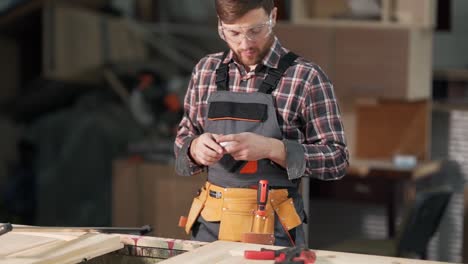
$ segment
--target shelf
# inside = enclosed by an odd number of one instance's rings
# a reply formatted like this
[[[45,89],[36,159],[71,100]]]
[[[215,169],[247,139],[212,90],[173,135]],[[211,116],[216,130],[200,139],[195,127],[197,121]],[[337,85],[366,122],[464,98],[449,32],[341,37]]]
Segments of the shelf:
[[[434,101],[432,105],[432,109],[436,110],[449,112],[452,111],[468,111],[468,100],[461,100],[457,101],[451,100],[436,100],[438,101]]]
[[[375,28],[402,28],[404,29],[409,28],[413,28],[417,29],[419,28],[423,29],[425,28],[420,26],[407,24],[392,22],[384,22],[373,20],[346,19],[342,19],[312,18],[303,18],[301,19],[295,19],[293,24],[304,25],[308,25],[330,27],[352,27]]]
[[[468,69],[440,69],[434,71],[434,79],[438,80],[457,81],[462,81],[468,82]]]
[[[350,7],[353,0],[296,0],[291,2],[291,19],[293,23],[332,26],[353,26],[376,27],[382,27],[386,28],[390,27],[419,28],[433,29],[435,24],[435,17],[436,5],[435,0],[382,0],[380,11],[374,14],[375,19],[355,18],[350,18],[356,10],[352,11]]]

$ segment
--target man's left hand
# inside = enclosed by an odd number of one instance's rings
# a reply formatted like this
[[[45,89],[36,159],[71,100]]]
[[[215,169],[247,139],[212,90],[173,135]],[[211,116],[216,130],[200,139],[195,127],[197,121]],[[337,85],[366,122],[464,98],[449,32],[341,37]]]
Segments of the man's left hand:
[[[232,156],[236,160],[244,160],[249,161],[258,160],[262,159],[269,158],[271,149],[271,138],[266,137],[253,133],[247,132],[242,133],[223,135],[218,138],[218,142],[219,142],[221,146],[224,146],[224,150]]]

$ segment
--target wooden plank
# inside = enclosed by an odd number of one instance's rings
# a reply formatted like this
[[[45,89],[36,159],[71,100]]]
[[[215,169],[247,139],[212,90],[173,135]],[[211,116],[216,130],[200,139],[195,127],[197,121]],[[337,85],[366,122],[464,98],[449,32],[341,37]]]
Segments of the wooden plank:
[[[0,257],[0,263],[3,264],[34,264],[36,260],[37,259],[32,258],[28,258],[14,259],[6,259],[2,257]]]
[[[87,259],[91,259],[96,257],[119,249],[123,247],[119,235],[114,235],[94,233],[72,232],[61,232],[57,233],[51,232],[10,232],[0,237],[0,264],[14,263],[49,264],[59,263],[63,264],[70,263],[77,263]]]
[[[124,246],[120,243],[120,237],[117,235],[93,234],[87,234],[79,238],[84,238],[79,241],[70,241],[63,245],[60,249],[47,252],[49,253],[48,258],[43,260],[36,264],[69,263],[78,263],[84,260],[91,259],[102,255],[119,249]]]
[[[52,243],[58,240],[53,238],[47,237],[38,237],[10,232],[10,233],[5,234],[0,237],[0,257],[6,257],[20,251],[22,251],[41,246],[47,244]]]
[[[274,261],[247,260],[243,258],[243,252],[246,250],[259,250],[263,248],[279,249],[280,247],[267,246],[263,245],[240,243],[224,241],[217,241],[212,243],[175,257],[159,262],[163,264],[190,263],[192,264],[205,263],[217,264],[220,263],[224,264],[237,263],[251,264],[259,263],[274,263]],[[317,257],[316,263],[331,264],[360,264],[364,263],[381,264],[437,264],[437,263],[441,264],[445,262],[426,261],[420,260],[399,258],[378,256],[358,254],[336,252],[320,250],[315,250]]]
[[[190,240],[167,238],[153,237],[147,236],[125,235],[121,235],[121,241],[124,245],[141,247],[144,248],[164,249],[186,251],[191,251],[195,249],[208,244],[207,242],[203,242]]]

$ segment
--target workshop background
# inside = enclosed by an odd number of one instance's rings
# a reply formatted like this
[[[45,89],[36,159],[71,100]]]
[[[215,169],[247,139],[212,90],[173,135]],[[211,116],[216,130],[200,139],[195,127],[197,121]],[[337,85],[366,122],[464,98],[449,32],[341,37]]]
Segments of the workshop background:
[[[0,5],[0,222],[52,226],[140,226],[151,223],[154,237],[188,238],[177,224],[179,216],[187,213],[192,198],[205,179],[201,176],[186,178],[176,176],[173,169],[173,142],[177,125],[182,115],[182,102],[193,66],[206,54],[225,50],[226,46],[217,33],[217,20],[212,1],[170,0],[1,0]],[[352,160],[393,160],[397,157],[415,157],[418,163],[442,161],[442,168],[430,177],[415,181],[416,191],[443,185],[451,186],[453,194],[437,232],[429,244],[428,259],[468,263],[468,222],[466,218],[468,191],[465,182],[468,178],[468,2],[463,0],[311,0],[277,0],[280,20],[275,30],[282,44],[321,66],[333,81],[341,109]],[[308,223],[309,247],[317,249],[326,248],[353,238],[385,239],[388,233],[386,207],[372,202],[373,185],[350,185],[350,192],[368,197],[359,201],[330,199],[312,179]],[[404,194],[396,214],[398,226],[402,223],[406,199]]]

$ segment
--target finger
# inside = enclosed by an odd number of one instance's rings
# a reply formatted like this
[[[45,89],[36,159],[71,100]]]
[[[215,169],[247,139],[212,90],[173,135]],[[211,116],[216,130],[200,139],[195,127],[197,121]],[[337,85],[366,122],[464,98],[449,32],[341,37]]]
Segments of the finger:
[[[226,135],[223,135],[218,138],[218,141],[219,143],[224,142],[237,141],[237,139],[238,135],[236,134],[230,134]]]
[[[201,162],[202,164],[207,166],[212,164],[215,159],[211,157],[203,155],[201,158]]]
[[[224,135],[220,134],[213,134],[213,138],[218,145],[221,146],[222,153],[219,154],[225,154],[224,146],[225,148],[225,145],[229,142],[220,142],[220,140],[219,139]]]
[[[238,155],[230,155],[232,156],[234,160],[247,160],[245,156],[240,154],[236,154]]]
[[[205,159],[208,158],[213,158],[213,159],[217,158],[221,156],[221,154],[212,149],[208,147],[206,147],[206,148],[203,152],[202,154]]]
[[[205,146],[210,149],[216,153],[221,154],[223,153],[223,149],[218,143],[213,140],[209,140],[205,142]]]
[[[214,136],[216,134],[205,133],[207,134],[204,134],[201,142],[200,142],[203,146],[212,150],[220,154],[224,153],[223,152],[223,150],[221,146],[215,141]]]
[[[219,141],[220,143],[219,138],[223,136],[222,134],[212,134],[212,138],[216,141],[215,142],[219,143]]]
[[[234,141],[230,141],[228,142],[224,142],[227,143],[224,147],[224,148],[227,154],[228,153],[232,155],[235,154],[243,149],[243,146],[239,143]]]
[[[208,166],[212,165],[220,160],[222,156],[210,157],[212,156],[207,156],[204,160],[205,164],[203,164]]]

